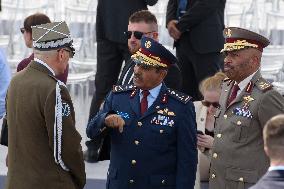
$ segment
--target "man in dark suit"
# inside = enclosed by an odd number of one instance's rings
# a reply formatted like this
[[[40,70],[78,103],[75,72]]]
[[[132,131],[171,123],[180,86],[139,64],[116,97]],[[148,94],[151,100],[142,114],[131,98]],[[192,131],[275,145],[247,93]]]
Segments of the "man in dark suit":
[[[127,30],[128,20],[131,14],[139,10],[147,9],[147,5],[151,6],[157,3],[158,0],[122,0],[118,1],[108,0],[99,0],[97,8],[96,28],[97,48],[97,70],[95,78],[95,92],[94,92],[90,108],[89,119],[97,113],[106,95],[111,89],[111,88],[117,81],[121,68],[123,62],[129,60],[130,56],[127,45],[127,40],[124,35],[124,32]],[[85,159],[89,162],[94,162],[93,149],[90,149],[95,145],[86,143],[90,151],[88,150],[84,153]]]
[[[87,135],[91,138],[101,135],[109,135],[111,138],[111,157],[107,180],[107,188],[111,189],[132,187],[136,189],[140,189],[173,188],[177,189],[190,188],[194,188],[195,175],[197,163],[196,134],[195,111],[189,96],[167,88],[163,81],[167,73],[168,66],[174,63],[175,58],[167,49],[157,42],[150,38],[143,37],[141,41],[141,49],[135,53],[132,57],[136,64],[134,70],[134,85],[121,85],[115,86],[106,99],[103,109],[90,122],[87,128]]]
[[[166,22],[169,34],[174,38],[176,49],[179,67],[182,73],[183,81],[183,86],[181,91],[193,96],[193,100],[201,100],[201,95],[198,89],[199,83],[205,78],[212,75],[221,69],[223,64],[222,56],[219,53],[223,46],[224,40],[222,33],[224,26],[224,11],[226,0],[169,0],[167,8],[167,13]]]
[[[266,153],[270,159],[270,166],[267,173],[252,187],[249,189],[283,189],[284,187],[284,114],[280,114],[270,119],[266,124],[263,131],[264,147],[264,149]]]

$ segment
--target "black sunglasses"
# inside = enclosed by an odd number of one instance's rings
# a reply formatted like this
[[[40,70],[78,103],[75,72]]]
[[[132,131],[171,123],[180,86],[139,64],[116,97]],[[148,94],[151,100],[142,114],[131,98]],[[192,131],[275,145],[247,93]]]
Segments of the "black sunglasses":
[[[26,31],[24,27],[22,27],[21,29],[20,27],[20,31],[23,35],[25,31]]]
[[[209,107],[212,105],[214,108],[219,108],[220,106],[221,105],[217,102],[211,102],[204,100],[201,101],[201,102],[204,106]]]
[[[143,35],[155,32],[153,31],[144,33],[139,31],[127,31],[123,33],[126,35],[127,39],[130,39],[132,35],[133,32],[134,37],[139,40],[141,39]]]

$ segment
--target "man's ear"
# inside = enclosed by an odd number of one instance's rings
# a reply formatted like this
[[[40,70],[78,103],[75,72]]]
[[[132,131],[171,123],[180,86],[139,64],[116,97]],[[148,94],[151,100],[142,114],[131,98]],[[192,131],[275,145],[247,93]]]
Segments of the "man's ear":
[[[264,145],[264,150],[267,156],[269,157],[269,150],[266,145],[265,147]]]

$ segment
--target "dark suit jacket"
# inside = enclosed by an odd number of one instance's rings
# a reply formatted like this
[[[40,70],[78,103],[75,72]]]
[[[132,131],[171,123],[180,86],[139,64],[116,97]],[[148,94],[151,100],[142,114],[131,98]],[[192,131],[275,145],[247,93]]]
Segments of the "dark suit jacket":
[[[96,28],[97,40],[109,39],[108,40],[120,43],[127,43],[127,40],[124,35],[124,32],[127,31],[128,21],[130,15],[137,11],[147,9],[147,5],[151,6],[157,3],[158,0],[99,0],[98,2],[97,9]]]
[[[177,64],[174,64],[169,68],[168,73],[165,78],[164,81],[167,87],[177,90],[180,90],[182,86],[182,79],[181,72]],[[123,80],[126,74],[127,74],[126,79],[126,84],[133,84],[133,81],[131,77],[129,76],[133,74],[133,69],[135,65],[135,63],[130,59],[126,64],[124,67],[117,83],[117,85],[122,85]],[[127,70],[131,69],[130,70],[130,71]]]
[[[89,138],[95,138],[100,135],[109,135],[111,138],[111,157],[107,180],[107,189],[124,189],[128,188],[143,189],[155,189],[159,188],[176,189],[194,188],[197,159],[196,140],[196,127],[194,106],[187,95],[181,95],[176,91],[169,91],[165,85],[162,85],[159,95],[142,117],[140,111],[139,90],[132,85],[124,86],[114,87],[114,89],[106,99],[102,110],[89,123],[87,127],[87,134]],[[104,120],[108,113],[117,113],[125,120],[125,126],[121,134],[117,129],[105,128]],[[168,96],[166,100],[162,100],[164,96]],[[120,91],[115,89],[123,89]]]
[[[284,170],[275,170],[271,171],[269,171],[252,187],[248,189],[283,189],[284,187]]]
[[[177,28],[183,33],[180,40],[185,40],[193,46],[194,50],[200,53],[220,52],[223,47],[224,43],[223,31],[224,27],[224,11],[226,0],[188,0],[187,9],[186,13],[182,16],[177,25]],[[166,23],[172,20],[177,20],[176,15],[177,15],[178,1],[180,0],[169,0],[167,8]]]

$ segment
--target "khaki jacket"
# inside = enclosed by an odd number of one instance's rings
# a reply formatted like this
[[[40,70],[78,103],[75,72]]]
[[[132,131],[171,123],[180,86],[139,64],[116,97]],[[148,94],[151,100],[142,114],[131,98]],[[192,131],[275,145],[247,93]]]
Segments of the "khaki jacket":
[[[6,183],[6,189],[82,189],[85,184],[85,173],[84,164],[80,142],[81,138],[80,134],[76,131],[75,124],[75,117],[73,105],[69,93],[65,87],[61,87],[61,94],[63,107],[62,112],[62,137],[61,156],[65,165],[70,171],[65,171],[60,165],[55,163],[54,152],[54,133],[56,85],[57,81],[46,67],[34,61],[32,61],[27,68],[20,72],[12,79],[7,96],[7,116],[9,133],[8,138],[8,155],[9,159],[8,164],[8,173]]]
[[[230,80],[225,80],[222,87],[222,91],[220,99],[221,108],[216,112],[215,133],[214,143],[212,152],[210,173],[209,188],[212,189],[245,189],[256,183],[267,170],[269,166],[269,160],[264,151],[262,131],[265,124],[270,118],[278,114],[284,113],[284,99],[279,93],[272,89],[272,85],[262,78],[259,70],[253,77],[251,81],[247,86],[228,107],[227,104],[227,99],[229,98],[233,84]]]

